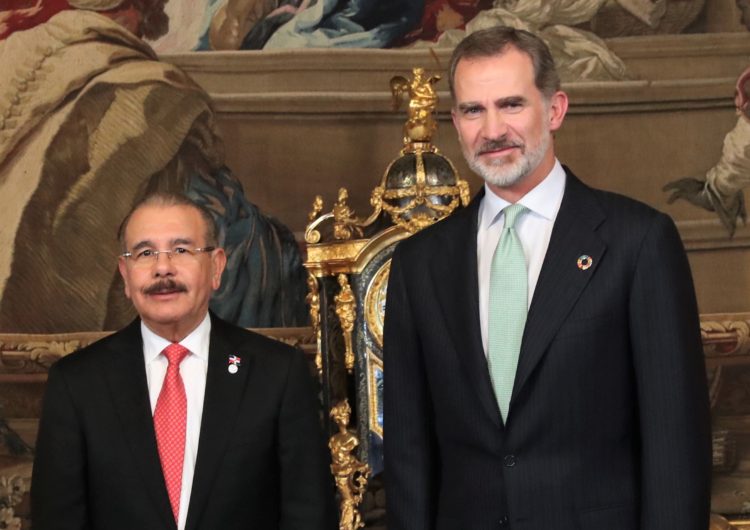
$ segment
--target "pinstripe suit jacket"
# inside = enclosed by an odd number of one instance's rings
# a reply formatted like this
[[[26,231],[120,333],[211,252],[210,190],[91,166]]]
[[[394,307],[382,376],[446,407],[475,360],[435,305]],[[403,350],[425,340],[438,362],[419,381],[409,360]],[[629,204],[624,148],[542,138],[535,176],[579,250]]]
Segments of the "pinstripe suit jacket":
[[[388,292],[385,331],[385,458],[389,530],[596,530],[705,530],[708,524],[711,457],[709,411],[696,302],[688,263],[678,233],[669,217],[629,198],[588,188],[567,170],[566,188],[529,311],[507,422],[503,423],[495,400],[480,337],[477,288],[476,231],[481,192],[468,208],[400,243],[393,256]],[[585,271],[576,266],[578,257],[584,254],[591,256],[594,264]]]

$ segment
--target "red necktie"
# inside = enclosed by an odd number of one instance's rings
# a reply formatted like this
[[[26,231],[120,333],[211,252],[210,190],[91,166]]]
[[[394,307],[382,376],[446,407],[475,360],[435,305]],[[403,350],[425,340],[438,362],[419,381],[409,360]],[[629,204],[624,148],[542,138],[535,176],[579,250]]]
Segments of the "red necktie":
[[[169,364],[157,402],[154,413],[154,424],[160,459],[168,494],[175,520],[178,521],[182,480],[186,434],[186,424],[187,406],[185,388],[179,372],[179,366],[182,360],[189,354],[189,350],[177,343],[173,343],[164,349],[162,353],[168,360]]]

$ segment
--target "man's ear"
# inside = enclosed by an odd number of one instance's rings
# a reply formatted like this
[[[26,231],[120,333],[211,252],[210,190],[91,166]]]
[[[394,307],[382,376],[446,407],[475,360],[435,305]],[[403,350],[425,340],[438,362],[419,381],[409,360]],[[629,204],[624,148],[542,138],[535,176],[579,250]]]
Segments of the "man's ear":
[[[211,282],[212,280],[212,289],[216,290],[220,287],[222,275],[227,263],[227,258],[223,248],[217,248],[212,253],[212,269],[213,267]]]
[[[127,267],[126,258],[121,255],[118,259],[118,269],[121,276],[123,280],[124,288],[124,292],[127,298],[131,299],[131,294],[129,285],[129,281],[127,271]]]
[[[458,123],[459,117],[457,112],[455,108],[451,108],[451,115],[452,121],[458,137],[459,142],[462,143],[461,132],[461,130]]]
[[[568,97],[566,93],[558,90],[548,101],[549,125],[550,131],[556,131],[561,127],[568,109]]]

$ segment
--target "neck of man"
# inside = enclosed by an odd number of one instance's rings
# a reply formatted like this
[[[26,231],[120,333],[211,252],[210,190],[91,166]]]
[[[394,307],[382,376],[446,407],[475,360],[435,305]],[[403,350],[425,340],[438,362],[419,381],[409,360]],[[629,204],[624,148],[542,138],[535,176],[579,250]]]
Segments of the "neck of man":
[[[551,143],[540,163],[529,173],[520,178],[518,181],[508,186],[499,186],[487,183],[488,188],[496,195],[512,204],[516,203],[545,179],[553,169],[555,162],[554,150]]]
[[[177,343],[183,340],[198,327],[205,317],[208,310],[196,319],[192,319],[188,322],[185,321],[162,324],[144,321],[144,324],[153,332],[157,335],[166,340],[173,343]]]

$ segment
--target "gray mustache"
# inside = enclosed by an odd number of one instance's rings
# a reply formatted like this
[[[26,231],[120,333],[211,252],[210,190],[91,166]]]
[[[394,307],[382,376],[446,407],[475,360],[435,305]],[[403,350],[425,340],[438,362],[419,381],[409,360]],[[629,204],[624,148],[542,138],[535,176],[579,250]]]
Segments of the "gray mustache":
[[[505,138],[501,138],[496,140],[489,140],[484,142],[481,146],[478,153],[480,155],[490,151],[506,148],[513,147],[524,148],[523,144],[516,142],[510,141]]]
[[[148,295],[159,294],[174,292],[187,292],[187,287],[183,284],[179,283],[171,279],[165,279],[154,283],[143,290],[144,294]]]

